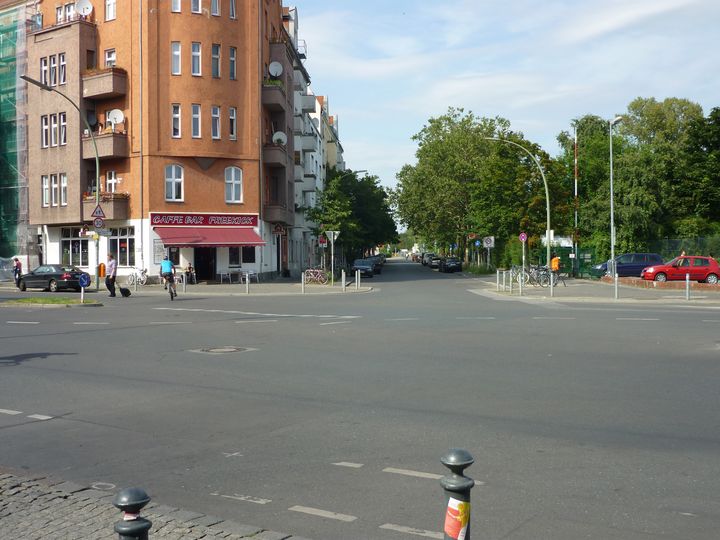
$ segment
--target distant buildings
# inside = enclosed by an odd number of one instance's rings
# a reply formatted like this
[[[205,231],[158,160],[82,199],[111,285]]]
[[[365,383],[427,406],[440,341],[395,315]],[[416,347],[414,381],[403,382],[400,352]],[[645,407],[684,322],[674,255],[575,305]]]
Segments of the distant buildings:
[[[335,122],[322,101],[310,92],[310,77],[304,66],[305,46],[298,38],[298,11],[283,7],[280,0],[81,0],[77,2],[0,0],[0,15],[12,10],[14,31],[23,43],[0,66],[0,89],[5,97],[8,84],[17,89],[16,140],[0,143],[0,154],[19,163],[14,177],[1,168],[0,188],[12,182],[20,222],[22,201],[27,201],[27,234],[14,230],[15,244],[3,235],[4,252],[26,253],[31,259],[77,265],[93,272],[109,251],[116,255],[122,276],[136,266],[155,271],[166,252],[178,266],[194,265],[198,279],[217,279],[221,274],[253,271],[267,276],[296,273],[317,262],[317,240],[303,212],[315,203],[315,189],[322,189],[327,168],[344,168]],[[24,74],[53,90],[49,91],[17,79]],[[58,91],[79,107],[84,119]],[[14,73],[4,68],[13,63]]]

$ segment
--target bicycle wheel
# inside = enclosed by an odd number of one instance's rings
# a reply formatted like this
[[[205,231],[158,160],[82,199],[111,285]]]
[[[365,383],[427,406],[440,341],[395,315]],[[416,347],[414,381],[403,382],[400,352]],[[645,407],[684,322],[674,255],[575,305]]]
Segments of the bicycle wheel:
[[[129,285],[133,285],[135,282],[135,275],[136,274],[132,273],[127,276],[127,284]]]
[[[139,284],[143,286],[146,285],[148,279],[147,274],[143,273],[144,274],[141,274],[138,280]]]
[[[329,279],[327,273],[323,272],[321,272],[317,277],[317,282],[322,285],[323,285],[327,284]]]
[[[538,280],[541,287],[548,287],[550,282],[550,278],[548,274],[544,272],[539,275],[539,279]]]

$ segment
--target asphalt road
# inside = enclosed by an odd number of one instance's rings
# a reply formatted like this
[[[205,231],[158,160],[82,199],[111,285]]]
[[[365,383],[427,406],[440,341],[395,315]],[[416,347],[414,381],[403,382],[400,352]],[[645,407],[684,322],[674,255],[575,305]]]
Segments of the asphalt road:
[[[3,308],[0,318],[0,465],[46,472],[87,485],[141,486],[161,502],[318,540],[442,538],[443,495],[437,478],[447,472],[438,460],[451,447],[467,448],[477,460],[467,473],[479,483],[473,490],[473,539],[716,539],[720,528],[720,338],[720,304],[576,302],[507,299],[487,292],[476,280],[434,272],[417,264],[393,261],[372,281],[373,293],[319,296],[180,296],[174,303],[162,294],[109,300],[103,308],[57,309]]]

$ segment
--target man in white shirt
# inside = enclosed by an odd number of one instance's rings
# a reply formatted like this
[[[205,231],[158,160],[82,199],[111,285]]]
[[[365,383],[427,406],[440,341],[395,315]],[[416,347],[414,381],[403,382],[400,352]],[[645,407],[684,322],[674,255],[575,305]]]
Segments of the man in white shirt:
[[[106,274],[105,283],[107,288],[110,293],[109,297],[116,297],[115,284],[117,268],[117,264],[112,253],[108,253],[107,258]]]

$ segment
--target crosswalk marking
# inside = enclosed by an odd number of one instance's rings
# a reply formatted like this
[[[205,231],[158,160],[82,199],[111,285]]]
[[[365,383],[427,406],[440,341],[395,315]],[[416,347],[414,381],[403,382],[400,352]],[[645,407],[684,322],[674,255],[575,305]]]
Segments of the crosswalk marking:
[[[386,468],[382,470],[385,472],[396,474],[421,478],[434,479],[439,480],[444,476],[437,474],[410,470],[393,468]]]
[[[430,531],[404,526],[387,523],[380,526],[380,529],[390,530],[403,533],[424,537],[438,539],[442,540],[444,537],[443,533],[440,532]]]
[[[337,463],[333,463],[333,465],[338,466],[353,468],[359,468],[363,467],[363,464],[348,462],[339,462]]]
[[[302,506],[294,506],[288,509],[291,511],[299,512],[326,518],[333,519],[341,521],[350,522],[354,521],[358,518],[355,516],[342,514],[314,508]]]
[[[10,415],[18,415],[23,413],[20,411],[10,410],[4,409],[0,409],[0,413]]]

